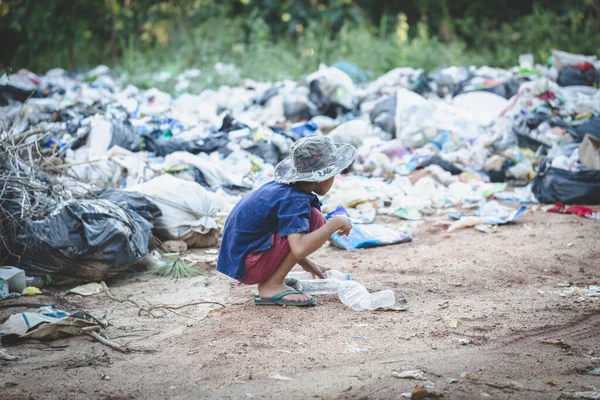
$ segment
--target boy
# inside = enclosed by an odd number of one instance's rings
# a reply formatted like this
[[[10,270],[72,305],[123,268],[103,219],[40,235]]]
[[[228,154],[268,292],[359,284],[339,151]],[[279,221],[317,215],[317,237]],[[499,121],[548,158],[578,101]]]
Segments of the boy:
[[[320,211],[320,203],[316,195],[324,195],[331,189],[335,176],[352,164],[357,150],[349,144],[335,145],[329,138],[322,136],[311,136],[299,140],[292,147],[289,157],[281,161],[275,168],[275,181],[269,182],[246,196],[235,206],[226,220],[217,265],[217,270],[247,285],[258,284],[258,293],[253,300],[256,305],[281,305],[308,306],[317,304],[315,299],[289,286],[284,282],[286,276],[296,264],[320,278],[325,278],[324,273],[326,269],[306,258],[321,247],[336,231],[346,236],[352,228],[350,220],[343,216],[335,216],[327,222]]]

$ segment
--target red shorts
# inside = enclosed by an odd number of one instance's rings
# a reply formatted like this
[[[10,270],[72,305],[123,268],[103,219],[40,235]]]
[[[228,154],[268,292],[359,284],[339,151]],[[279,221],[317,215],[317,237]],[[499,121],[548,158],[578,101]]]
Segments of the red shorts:
[[[245,260],[246,278],[239,282],[250,285],[262,282],[270,277],[279,267],[290,251],[289,243],[287,238],[281,238],[279,232],[275,232],[271,239],[273,244],[270,249],[259,252],[250,253]],[[316,208],[312,208],[311,211],[309,225],[309,231],[311,232],[318,229],[324,225],[326,220],[323,214]]]

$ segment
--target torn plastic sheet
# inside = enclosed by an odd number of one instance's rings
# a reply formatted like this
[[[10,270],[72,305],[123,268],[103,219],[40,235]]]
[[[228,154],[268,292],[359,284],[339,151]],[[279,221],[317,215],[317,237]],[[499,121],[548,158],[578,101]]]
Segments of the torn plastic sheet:
[[[514,222],[523,215],[527,208],[526,206],[521,206],[517,209],[513,210],[502,206],[497,202],[493,200],[486,203],[479,208],[476,214],[478,217],[482,219],[482,223],[490,225],[501,225]],[[450,218],[457,220],[472,217],[470,216],[463,216],[451,213]]]
[[[25,339],[50,340],[68,336],[77,336],[85,333],[84,328],[101,325],[100,322],[90,315],[82,311],[77,312],[69,315],[63,311],[56,309],[51,306],[39,307],[35,312],[24,312],[11,315],[5,323],[0,328],[0,339],[3,344],[8,342]]]
[[[331,237],[332,243],[336,246],[345,250],[360,248],[364,248],[403,243],[412,241],[411,237],[393,229],[376,224],[353,224],[353,227],[348,236],[341,236],[336,232]]]

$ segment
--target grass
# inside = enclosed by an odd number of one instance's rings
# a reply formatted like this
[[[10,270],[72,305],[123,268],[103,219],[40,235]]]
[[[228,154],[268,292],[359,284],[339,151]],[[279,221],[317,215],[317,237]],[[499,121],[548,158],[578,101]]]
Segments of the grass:
[[[288,79],[296,80],[316,70],[322,62],[329,65],[342,60],[355,64],[371,80],[394,68],[407,66],[431,71],[452,65],[464,65],[510,67],[517,64],[519,53],[534,53],[536,63],[545,63],[551,48],[558,48],[566,51],[600,55],[600,49],[595,45],[600,39],[600,35],[590,26],[572,21],[537,9],[534,14],[517,19],[514,23],[497,28],[465,20],[456,25],[463,30],[473,30],[466,36],[473,37],[469,46],[456,35],[450,43],[443,43],[421,24],[402,32],[388,28],[384,23],[381,27],[345,24],[334,36],[327,27],[319,25],[307,26],[300,36],[273,37],[267,24],[258,17],[250,20],[222,19],[209,20],[191,30],[170,32],[169,41],[165,46],[155,43],[144,43],[130,36],[119,39],[119,62],[112,66],[126,81],[143,89],[153,87],[175,94],[184,92],[195,93],[225,85],[237,85],[242,78],[273,82]],[[93,67],[100,63],[110,64],[110,52],[106,43],[95,43],[93,39],[76,39],[75,48],[78,67],[84,69]],[[49,49],[27,62],[18,62],[15,69],[23,67],[39,72],[55,67],[67,67],[66,49]],[[193,68],[197,74],[188,78],[184,86],[177,76]]]
[[[203,275],[203,272],[199,270],[191,268],[181,260],[178,256],[177,258],[169,259],[167,258],[163,264],[154,268],[150,272],[151,274],[164,277],[169,277],[177,279],[183,278],[187,278],[196,276]]]

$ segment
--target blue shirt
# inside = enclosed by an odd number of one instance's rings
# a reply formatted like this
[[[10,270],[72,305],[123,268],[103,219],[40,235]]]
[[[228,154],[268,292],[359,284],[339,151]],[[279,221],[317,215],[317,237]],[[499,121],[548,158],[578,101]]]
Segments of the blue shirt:
[[[271,240],[272,235],[278,231],[282,238],[297,233],[309,233],[310,211],[314,207],[320,210],[320,203],[316,195],[304,192],[292,186],[271,181],[247,195],[234,206],[225,223],[217,264],[217,270],[235,279],[242,279],[246,278],[245,261],[248,254],[270,249],[273,244]]]

